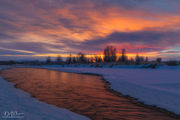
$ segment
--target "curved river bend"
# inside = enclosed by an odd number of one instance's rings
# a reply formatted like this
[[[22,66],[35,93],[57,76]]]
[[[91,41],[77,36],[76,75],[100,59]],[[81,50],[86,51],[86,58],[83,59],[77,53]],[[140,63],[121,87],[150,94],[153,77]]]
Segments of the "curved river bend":
[[[132,101],[126,98],[121,95],[118,95],[108,90],[108,84],[102,80],[102,77],[98,76],[80,74],[68,73],[51,70],[44,69],[26,68],[15,68],[2,71],[1,75],[7,80],[14,83],[16,87],[22,89],[30,94],[39,100],[51,104],[55,105],[58,107],[65,108],[69,110],[79,114],[84,115],[94,120],[173,120],[175,119],[166,114],[154,109],[152,109],[132,103]]]

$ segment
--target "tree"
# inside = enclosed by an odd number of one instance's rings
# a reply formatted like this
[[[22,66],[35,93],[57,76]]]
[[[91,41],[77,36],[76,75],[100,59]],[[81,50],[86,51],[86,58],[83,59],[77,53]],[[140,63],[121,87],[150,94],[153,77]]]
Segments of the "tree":
[[[147,56],[145,59],[146,64],[147,63],[148,63],[149,60]]]
[[[61,56],[59,55],[56,60],[57,65],[58,64],[62,64],[63,61],[62,60]]]
[[[130,58],[130,62],[129,60],[130,64],[134,64],[135,62],[133,58]]]
[[[104,62],[116,62],[116,57],[117,59],[116,52],[116,48],[115,48],[112,46],[107,46],[104,50]]]
[[[92,57],[89,58],[89,63],[93,63],[94,62],[94,58]]]
[[[122,50],[121,56],[118,61],[121,62],[125,63],[126,61],[127,63],[128,58],[127,60],[126,51],[127,50],[123,49]]]
[[[97,63],[101,63],[102,62],[102,58],[99,56],[95,56],[95,62]]]
[[[144,63],[145,60],[143,56],[140,57],[140,62],[141,64]]]
[[[72,62],[72,55],[70,53],[69,57],[66,58],[66,62],[67,64],[71,64]]]
[[[77,63],[77,58],[75,57],[73,57],[72,61],[73,63]]]
[[[157,58],[156,61],[159,65],[162,61],[162,58]]]
[[[46,64],[50,64],[51,62],[51,57],[49,55],[46,60]]]
[[[139,56],[137,53],[135,60],[135,62],[138,66],[139,65],[145,62],[145,60],[143,56]]]
[[[138,66],[139,65],[141,61],[139,56],[140,55],[136,54],[135,62]]]
[[[87,60],[84,54],[80,52],[77,56],[78,56],[78,60],[76,60],[80,63],[87,63]]]
[[[179,63],[175,60],[170,60],[172,61],[168,61],[165,63],[169,66],[177,66],[178,64]]]

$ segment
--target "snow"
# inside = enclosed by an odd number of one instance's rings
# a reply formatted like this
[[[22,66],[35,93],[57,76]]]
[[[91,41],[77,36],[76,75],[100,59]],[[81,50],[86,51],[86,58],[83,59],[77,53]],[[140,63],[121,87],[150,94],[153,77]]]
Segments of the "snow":
[[[78,66],[63,67],[56,65],[49,65],[47,66],[40,66],[37,68],[44,68],[62,71],[66,72],[83,73],[93,73],[101,75],[111,84],[110,87],[115,90],[125,95],[129,95],[136,98],[140,101],[150,105],[155,105],[159,107],[164,108],[175,113],[180,115],[180,75],[179,77],[180,71],[180,67],[175,67],[159,66],[158,69],[147,69],[137,68],[140,66],[117,66],[110,68],[106,66],[102,68],[96,68],[88,66],[82,66],[84,65]],[[5,111],[10,111],[15,110],[19,112],[23,112],[25,117],[28,120],[36,119],[41,120],[47,120],[51,119],[56,120],[85,120],[89,118],[87,118],[71,112],[65,109],[58,108],[52,105],[47,104],[39,101],[33,98],[27,93],[26,93],[21,90],[14,88],[12,84],[0,78],[0,114]],[[9,68],[12,66],[6,66],[3,68]],[[24,67],[28,67],[30,66],[21,66]],[[32,68],[36,66],[31,66]]]
[[[180,67],[167,67],[163,66],[158,67],[158,69],[143,69],[137,68],[133,66],[132,69],[130,66],[126,67],[124,66],[121,68],[115,67],[117,68],[102,68],[80,67],[70,67],[50,66],[43,66],[43,68],[45,68],[62,71],[66,72],[83,73],[92,73],[102,75],[111,85],[110,87],[115,90],[125,95],[129,95],[136,98],[140,101],[150,105],[155,105],[173,112],[180,115]]]
[[[6,112],[11,113],[9,112],[14,112],[23,113],[23,114],[19,116],[22,117],[23,120],[88,120],[90,119],[80,115],[79,115],[65,109],[59,108],[55,107],[57,106],[49,105],[47,104],[39,101],[34,98],[33,98],[27,93],[19,89],[14,88],[12,84],[8,82],[1,77],[0,78],[0,119],[7,119],[2,117],[8,117],[3,114]],[[13,120],[15,119],[17,118],[13,118]],[[16,116],[14,117],[19,117],[17,116]],[[1,67],[0,69],[1,71]]]

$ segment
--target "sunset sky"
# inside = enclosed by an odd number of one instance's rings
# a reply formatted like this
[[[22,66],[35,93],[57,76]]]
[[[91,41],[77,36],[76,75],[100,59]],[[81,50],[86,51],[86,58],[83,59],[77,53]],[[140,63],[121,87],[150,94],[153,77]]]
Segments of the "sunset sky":
[[[29,58],[36,59],[46,56],[57,56],[57,54],[65,55],[70,53],[75,54],[81,51],[82,52],[88,54],[101,54],[105,46],[112,45],[116,47],[119,53],[122,48],[126,48],[129,55],[132,55],[138,53],[142,55],[154,57],[161,57],[164,59],[180,59],[180,0],[0,0],[0,60],[19,59],[25,59]]]

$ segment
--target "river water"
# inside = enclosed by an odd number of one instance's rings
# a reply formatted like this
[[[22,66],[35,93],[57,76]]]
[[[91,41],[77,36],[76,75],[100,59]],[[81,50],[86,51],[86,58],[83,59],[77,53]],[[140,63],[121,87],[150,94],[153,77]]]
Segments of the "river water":
[[[14,83],[16,87],[21,89],[29,93],[34,97],[41,101],[51,104],[58,106],[56,107],[65,108],[79,114],[84,115],[94,120],[174,120],[174,118],[169,115],[165,112],[161,112],[158,110],[141,105],[135,104],[137,101],[132,102],[132,99],[129,99],[120,94],[116,94],[108,89],[109,87],[108,83],[104,82],[101,76],[90,75],[80,74],[61,72],[53,70],[42,69],[32,68],[14,68],[12,69],[8,69],[1,72],[1,75],[7,80]]]

